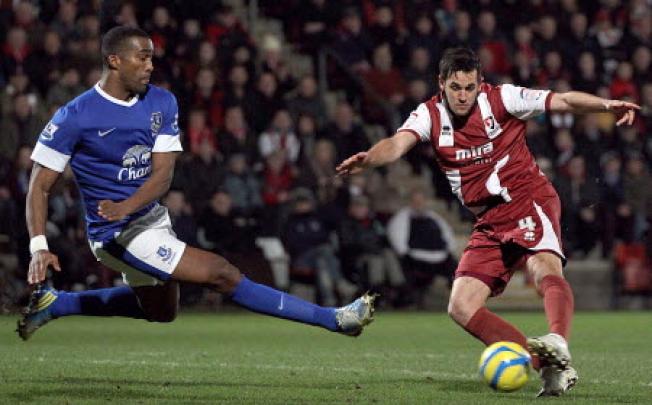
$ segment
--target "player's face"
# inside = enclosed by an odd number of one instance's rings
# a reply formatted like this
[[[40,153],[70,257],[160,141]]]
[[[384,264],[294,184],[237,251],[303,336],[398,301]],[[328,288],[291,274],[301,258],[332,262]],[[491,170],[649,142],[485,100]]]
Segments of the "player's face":
[[[153,50],[153,45],[151,40],[147,38],[137,37],[128,38],[128,43],[124,50],[120,55],[119,73],[121,81],[127,91],[138,94],[144,93],[147,88],[153,68],[152,60]]]
[[[459,71],[452,74],[444,80],[440,77],[439,81],[440,87],[444,92],[449,108],[456,116],[463,117],[467,116],[475,104],[480,84],[480,78],[476,70],[469,72]]]

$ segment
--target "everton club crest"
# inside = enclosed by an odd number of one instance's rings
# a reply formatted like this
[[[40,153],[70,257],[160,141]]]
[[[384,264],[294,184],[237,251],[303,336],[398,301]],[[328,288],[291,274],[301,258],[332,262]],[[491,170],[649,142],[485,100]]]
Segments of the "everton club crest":
[[[157,135],[162,125],[162,113],[160,112],[155,112],[151,114],[151,130],[153,134],[153,135]]]

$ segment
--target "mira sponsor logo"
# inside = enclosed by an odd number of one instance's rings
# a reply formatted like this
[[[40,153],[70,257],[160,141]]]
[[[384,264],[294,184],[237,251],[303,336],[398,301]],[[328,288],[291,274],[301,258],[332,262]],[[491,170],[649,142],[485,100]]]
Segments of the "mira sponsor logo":
[[[462,149],[456,150],[456,161],[463,160],[473,158],[478,158],[493,152],[493,143],[491,142],[486,143],[486,144],[476,147],[468,149]]]
[[[128,149],[122,157],[122,164],[123,168],[118,171],[118,181],[129,181],[138,179],[148,175],[151,171],[151,148],[144,145],[137,145]]]

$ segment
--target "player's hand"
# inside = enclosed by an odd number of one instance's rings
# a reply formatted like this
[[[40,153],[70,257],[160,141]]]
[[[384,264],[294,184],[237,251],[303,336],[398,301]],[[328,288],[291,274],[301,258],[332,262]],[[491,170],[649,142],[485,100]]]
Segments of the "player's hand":
[[[103,200],[98,203],[98,214],[103,218],[109,221],[116,221],[124,219],[128,215],[130,214],[129,210],[123,202],[119,203],[108,200]]]
[[[368,152],[360,152],[343,161],[340,165],[336,167],[337,176],[340,177],[351,175],[359,173],[364,170],[367,166],[366,160],[368,155]]]
[[[30,285],[38,284],[45,280],[48,268],[51,267],[55,270],[60,272],[61,268],[59,262],[58,257],[54,254],[46,250],[39,250],[33,254],[29,266],[28,276],[27,278]]]
[[[619,100],[607,100],[605,104],[606,109],[611,112],[615,114],[617,119],[616,126],[627,125],[632,125],[634,121],[635,115],[635,111],[640,109],[641,107],[637,104]]]

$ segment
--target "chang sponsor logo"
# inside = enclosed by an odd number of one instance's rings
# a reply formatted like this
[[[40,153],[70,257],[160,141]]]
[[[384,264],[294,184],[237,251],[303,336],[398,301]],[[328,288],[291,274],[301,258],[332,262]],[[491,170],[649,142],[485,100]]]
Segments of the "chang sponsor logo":
[[[122,157],[122,164],[123,168],[119,170],[117,178],[121,182],[135,180],[144,177],[151,172],[151,148],[144,145],[137,145],[128,149]]]

